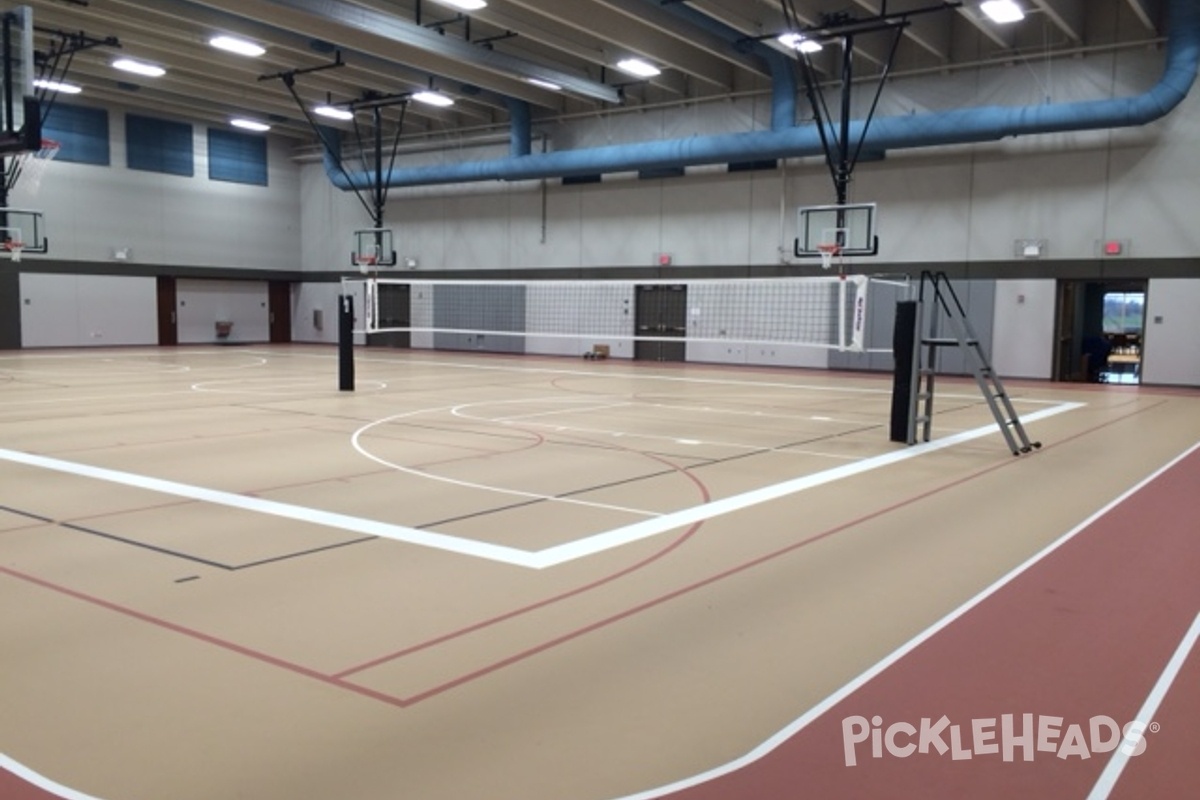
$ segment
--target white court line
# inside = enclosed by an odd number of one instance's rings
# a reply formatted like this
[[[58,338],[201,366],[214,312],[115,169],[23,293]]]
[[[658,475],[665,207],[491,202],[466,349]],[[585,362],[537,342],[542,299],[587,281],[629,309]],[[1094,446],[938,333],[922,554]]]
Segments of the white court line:
[[[464,370],[508,372],[526,374],[544,374],[596,378],[612,378],[757,388],[767,388],[853,394],[890,395],[893,389],[792,383],[745,381],[687,376],[665,375],[636,372],[602,371],[541,367],[516,367],[509,365],[485,364],[473,364],[427,360],[400,362],[391,359],[373,358],[356,354],[355,361],[397,367],[406,366],[428,366]],[[260,351],[245,351],[282,357],[333,360],[338,357],[313,353],[289,353],[285,355]],[[1016,397],[1010,397],[1011,402],[1047,406],[1054,406],[1058,401]],[[938,397],[946,399],[978,400],[979,394],[956,394],[939,392]]]
[[[27,783],[66,800],[99,800],[99,798],[78,791],[58,783],[23,765],[4,754],[0,752],[0,769],[6,770]]]
[[[1200,613],[1191,625],[1134,719],[1145,726],[1149,726],[1159,707],[1175,680],[1200,636]],[[1125,745],[1117,748],[1086,800],[1105,800],[1111,793],[1139,741],[1127,738]]]
[[[991,424],[970,431],[839,467],[660,516],[543,550],[530,551],[342,514],[288,504],[10,450],[0,449],[0,459],[33,467],[100,480],[194,500],[290,519],[532,569],[545,569],[651,537],[678,528],[783,497],[997,433],[997,425]],[[1026,424],[1082,407],[1081,403],[1065,403],[1025,416]]]
[[[354,449],[366,458],[388,468],[423,479],[471,489],[548,502],[552,502],[624,513],[645,517],[658,517],[661,513],[569,497],[563,497],[507,488],[458,479],[408,467],[387,460],[370,452],[361,441],[362,436],[375,427],[423,414],[448,411],[453,415],[469,419],[483,419],[490,423],[489,419],[473,417],[459,414],[460,409],[478,405],[492,405],[508,403],[545,401],[545,397],[527,400],[511,401],[487,401],[450,407],[420,409],[379,419],[361,427],[352,434],[351,443]]]
[[[1075,527],[946,615],[811,708],[798,718],[743,756],[699,774],[652,789],[620,797],[615,800],[651,800],[703,784],[744,768],[763,758],[795,736],[806,727],[931,638],[993,595],[1153,481],[1199,449],[1200,443],[1196,443],[1179,455],[1080,523]]]

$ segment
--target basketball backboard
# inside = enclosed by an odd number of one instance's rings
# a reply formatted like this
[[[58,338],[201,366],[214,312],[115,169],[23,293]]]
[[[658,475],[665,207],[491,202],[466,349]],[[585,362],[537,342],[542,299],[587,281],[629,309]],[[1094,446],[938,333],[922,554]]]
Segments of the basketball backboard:
[[[821,255],[822,246],[837,245],[839,256],[872,256],[878,254],[878,238],[876,232],[876,203],[829,205],[800,207],[797,211],[797,235],[793,252],[796,257],[815,257]]]
[[[30,209],[0,208],[0,257],[19,259],[22,253],[46,253],[48,249],[48,241],[45,233],[43,212]]]
[[[393,241],[393,230],[384,228],[372,228],[355,231],[353,235],[353,248],[351,254],[351,263],[361,269],[372,269],[395,266],[396,262],[396,254]]]

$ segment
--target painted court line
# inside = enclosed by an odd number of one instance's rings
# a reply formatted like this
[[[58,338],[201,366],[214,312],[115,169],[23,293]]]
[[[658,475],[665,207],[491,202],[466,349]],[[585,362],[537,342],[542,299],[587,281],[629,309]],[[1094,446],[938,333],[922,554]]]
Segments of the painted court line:
[[[685,509],[537,551],[526,550],[327,511],[211,489],[130,473],[0,448],[0,460],[257,513],[265,514],[531,569],[546,569],[648,538],[670,530],[737,511],[908,460],[997,433],[997,426],[991,424],[955,435]],[[1064,403],[1024,416],[1024,422],[1030,423],[1082,407],[1082,403]]]
[[[1200,636],[1200,614],[1198,614],[1139,711],[1134,719],[1146,724],[1153,719],[1162,701],[1174,682]],[[1087,799],[1088,800],[1105,800],[1111,793],[1129,761],[1131,748],[1119,747],[1114,752],[1110,760]]]
[[[652,789],[620,797],[615,800],[656,800],[667,795],[692,788],[745,768],[765,757],[794,737],[801,731],[920,646],[996,593],[1159,477],[1200,449],[1198,442],[1110,502],[1073,528],[882,659],[807,711],[802,715],[743,756],[699,774]],[[1138,719],[1145,720],[1150,718],[1139,714]]]
[[[51,794],[67,800],[98,800],[100,799],[62,785],[42,775],[23,765],[4,754],[0,752],[0,770],[5,770],[23,781]]]

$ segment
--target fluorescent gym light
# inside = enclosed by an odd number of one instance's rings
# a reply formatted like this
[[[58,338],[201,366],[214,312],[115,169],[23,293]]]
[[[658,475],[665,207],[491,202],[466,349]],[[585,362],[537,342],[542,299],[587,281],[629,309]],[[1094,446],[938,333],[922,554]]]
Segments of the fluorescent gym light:
[[[327,104],[317,106],[313,109],[314,113],[328,118],[345,121],[353,119],[354,114],[347,109],[335,107]]]
[[[803,53],[815,53],[821,51],[823,47],[820,42],[810,39],[802,33],[793,32],[789,32],[779,36],[778,41],[787,47]]]
[[[32,84],[36,87],[46,89],[46,90],[66,94],[78,94],[82,92],[82,88],[77,85],[42,79],[35,79]]]
[[[534,77],[530,77],[525,79],[529,84],[552,91],[562,91],[563,87],[553,82]]]
[[[115,68],[124,71],[147,77],[160,77],[166,74],[166,70],[163,67],[129,58],[120,58],[113,61],[111,65]]]
[[[454,104],[454,100],[451,98],[434,90],[423,90],[413,94],[412,99],[419,102],[438,107],[447,107]]]
[[[435,2],[462,10],[467,11],[479,10],[487,6],[486,0],[435,0]]]
[[[660,74],[662,70],[647,62],[637,58],[628,58],[621,61],[616,64],[617,68],[629,74],[639,77],[648,78],[656,76]]]
[[[980,10],[994,22],[1003,24],[1021,21],[1024,17],[1024,13],[1014,0],[988,0],[980,5]]]
[[[242,118],[235,118],[230,120],[230,124],[235,127],[256,132],[266,132],[270,130],[271,126],[261,122],[254,120]]]
[[[266,53],[265,48],[253,42],[228,35],[218,35],[209,40],[209,44],[215,48],[240,55],[251,57],[260,57]]]

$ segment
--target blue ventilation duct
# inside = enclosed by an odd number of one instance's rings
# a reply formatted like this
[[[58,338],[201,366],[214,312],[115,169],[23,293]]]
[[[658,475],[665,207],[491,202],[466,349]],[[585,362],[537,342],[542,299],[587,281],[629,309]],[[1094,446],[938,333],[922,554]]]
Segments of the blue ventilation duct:
[[[1141,95],[1125,98],[1020,107],[990,106],[917,115],[874,118],[870,125],[863,152],[869,152],[983,142],[1024,135],[1141,126],[1163,117],[1183,101],[1195,82],[1200,61],[1200,4],[1193,0],[1166,0],[1170,27],[1164,74],[1155,86]],[[512,181],[636,171],[670,170],[688,166],[823,155],[823,150],[816,126],[812,124],[733,134],[703,136],[509,157],[492,160],[390,170],[384,179],[389,186],[400,187],[500,180]],[[363,172],[346,177],[327,155],[326,170],[335,186],[343,190],[368,188],[374,176]],[[794,120],[794,77],[790,86],[779,76],[783,71],[775,68],[777,87],[772,122],[777,124],[789,114],[779,96],[785,92],[792,97],[791,115]],[[518,115],[513,128],[514,153],[519,139],[518,129],[529,124]],[[864,121],[851,125],[851,142],[862,136]]]

